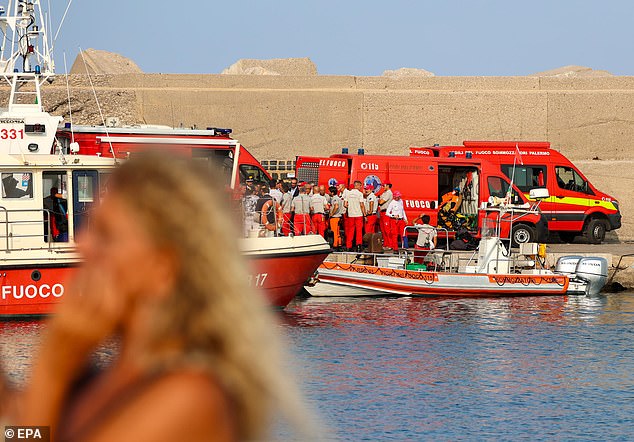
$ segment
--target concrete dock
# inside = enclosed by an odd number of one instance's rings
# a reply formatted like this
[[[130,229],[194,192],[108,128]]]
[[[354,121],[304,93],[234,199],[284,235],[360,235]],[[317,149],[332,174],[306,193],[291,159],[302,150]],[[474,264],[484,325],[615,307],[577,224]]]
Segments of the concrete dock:
[[[547,247],[547,264],[551,266],[555,264],[558,258],[565,255],[597,256],[606,257],[610,266],[609,273],[610,278],[606,291],[623,288],[628,289],[634,289],[634,242],[609,242],[599,245],[586,244],[582,243],[562,244],[549,244]]]

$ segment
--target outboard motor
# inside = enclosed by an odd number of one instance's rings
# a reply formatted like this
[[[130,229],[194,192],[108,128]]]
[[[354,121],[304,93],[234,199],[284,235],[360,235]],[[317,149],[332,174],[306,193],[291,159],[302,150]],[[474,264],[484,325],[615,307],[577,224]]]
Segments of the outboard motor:
[[[567,275],[571,278],[575,276],[578,263],[584,257],[576,255],[561,256],[557,261],[555,269],[555,273]]]
[[[587,282],[586,295],[594,295],[598,294],[607,282],[608,276],[608,264],[607,259],[600,257],[584,257],[578,263],[575,272],[578,278]]]

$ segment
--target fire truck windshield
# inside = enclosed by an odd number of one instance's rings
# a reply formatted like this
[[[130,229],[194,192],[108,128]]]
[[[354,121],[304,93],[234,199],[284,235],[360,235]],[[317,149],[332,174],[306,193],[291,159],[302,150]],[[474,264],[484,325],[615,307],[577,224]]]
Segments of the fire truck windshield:
[[[561,166],[555,167],[558,186],[562,189],[589,194],[593,194],[592,190],[589,187],[588,182],[581,177],[575,170],[569,167]]]
[[[244,164],[240,166],[240,183],[245,183],[247,179],[251,178],[255,182],[263,182],[268,183],[269,179],[265,173],[262,169],[255,165]]]

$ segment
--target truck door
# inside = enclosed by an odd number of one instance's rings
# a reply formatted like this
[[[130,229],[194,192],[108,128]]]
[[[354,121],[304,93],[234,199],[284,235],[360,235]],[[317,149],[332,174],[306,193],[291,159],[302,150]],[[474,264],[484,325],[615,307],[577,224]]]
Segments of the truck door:
[[[549,205],[547,215],[549,219],[549,229],[559,231],[571,231],[580,232],[583,228],[585,215],[591,198],[594,194],[587,181],[583,179],[575,169],[569,166],[555,165],[555,183],[553,187],[553,192],[549,200]]]
[[[73,171],[72,175],[73,193],[73,230],[75,235],[85,226],[87,217],[94,204],[98,202],[99,194],[99,185],[98,172],[95,170],[83,170],[79,171]]]

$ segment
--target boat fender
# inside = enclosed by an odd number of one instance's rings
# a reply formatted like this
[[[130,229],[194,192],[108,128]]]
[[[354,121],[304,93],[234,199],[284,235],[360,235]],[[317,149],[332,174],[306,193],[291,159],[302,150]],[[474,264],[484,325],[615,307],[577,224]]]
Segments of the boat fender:
[[[283,218],[283,214],[282,209],[280,204],[275,201],[276,219],[277,223],[270,223],[268,219],[268,214],[274,201],[275,200],[268,200],[263,206],[261,210],[261,224],[263,224],[268,231],[274,231],[278,228],[282,227]]]

